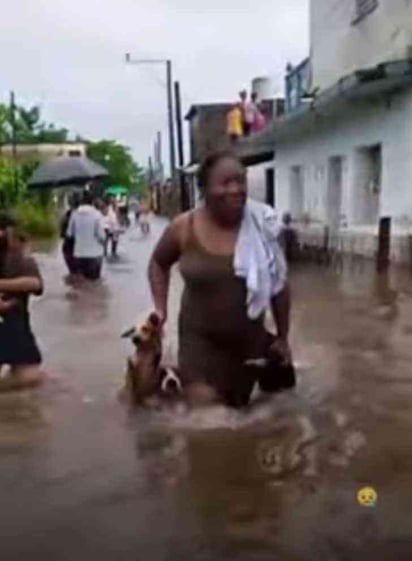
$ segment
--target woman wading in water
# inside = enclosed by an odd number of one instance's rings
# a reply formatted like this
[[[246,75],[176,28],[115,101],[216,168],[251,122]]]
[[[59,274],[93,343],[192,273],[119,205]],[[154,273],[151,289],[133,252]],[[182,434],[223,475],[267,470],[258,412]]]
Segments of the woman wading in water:
[[[177,217],[165,231],[153,253],[149,267],[149,278],[156,312],[163,323],[166,322],[170,271],[175,262],[179,264],[185,286],[182,298],[179,319],[179,366],[189,402],[196,404],[220,402],[235,406],[247,404],[256,379],[244,365],[247,360],[264,356],[268,348],[268,335],[264,327],[264,314],[267,307],[271,308],[277,328],[277,337],[272,337],[269,344],[281,357],[285,365],[291,361],[288,341],[290,297],[286,279],[286,266],[283,254],[278,244],[274,213],[270,207],[247,199],[246,170],[238,159],[229,153],[216,153],[206,159],[199,172],[199,183],[204,199],[204,206]]]

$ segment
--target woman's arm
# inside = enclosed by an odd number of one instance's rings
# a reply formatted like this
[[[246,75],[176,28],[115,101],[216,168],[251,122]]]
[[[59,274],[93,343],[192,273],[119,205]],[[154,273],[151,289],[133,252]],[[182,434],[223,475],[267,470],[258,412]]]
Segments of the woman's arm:
[[[37,276],[22,276],[11,279],[0,279],[0,293],[25,294],[33,294],[37,295],[41,294],[43,288],[41,279]]]
[[[9,294],[19,294],[23,295],[28,294],[41,295],[43,291],[43,280],[36,262],[32,257],[25,257],[22,261],[19,271],[14,278],[10,278],[0,279],[0,293]]]
[[[181,253],[181,235],[182,221],[183,215],[177,219],[167,228],[156,246],[149,263],[148,274],[151,291],[156,313],[163,324],[167,318],[167,307],[170,278],[170,271],[173,264],[177,262]]]

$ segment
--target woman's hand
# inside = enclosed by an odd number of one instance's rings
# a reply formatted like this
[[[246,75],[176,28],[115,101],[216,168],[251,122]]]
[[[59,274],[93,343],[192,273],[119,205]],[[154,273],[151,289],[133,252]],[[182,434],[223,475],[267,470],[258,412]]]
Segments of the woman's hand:
[[[270,352],[281,360],[282,365],[287,366],[292,363],[292,355],[291,350],[289,344],[287,340],[279,337],[276,337],[273,342],[270,348]]]
[[[161,328],[162,327],[164,326],[167,320],[167,315],[166,311],[160,309],[156,309],[154,312],[157,317],[158,317]]]

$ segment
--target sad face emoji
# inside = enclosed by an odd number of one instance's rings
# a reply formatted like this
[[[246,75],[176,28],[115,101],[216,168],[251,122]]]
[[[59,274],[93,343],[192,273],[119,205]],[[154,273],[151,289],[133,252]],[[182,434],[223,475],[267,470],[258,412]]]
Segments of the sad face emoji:
[[[359,504],[364,507],[371,508],[376,506],[378,496],[376,490],[371,487],[366,487],[361,489],[360,489],[357,495],[357,499]]]

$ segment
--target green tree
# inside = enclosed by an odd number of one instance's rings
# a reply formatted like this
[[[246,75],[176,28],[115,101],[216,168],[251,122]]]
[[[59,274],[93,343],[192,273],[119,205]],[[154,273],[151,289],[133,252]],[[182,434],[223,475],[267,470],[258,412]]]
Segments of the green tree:
[[[8,208],[14,205],[22,199],[26,191],[26,187],[23,178],[23,171],[20,165],[14,165],[13,161],[6,158],[0,158],[0,207],[4,208]]]
[[[120,185],[128,188],[131,193],[143,193],[146,187],[144,169],[135,162],[129,148],[113,140],[102,140],[98,142],[89,142],[87,148],[87,154],[89,158],[105,167],[109,171],[109,176],[106,180],[106,185]]]
[[[57,143],[68,141],[69,131],[64,128],[59,128],[54,125],[42,121],[41,118],[40,108],[36,105],[28,109],[18,105],[15,109],[14,115],[16,136],[17,143],[31,143],[44,142]],[[12,110],[10,106],[5,104],[0,104],[0,143],[10,143],[12,140],[12,126],[13,122],[12,115]]]

